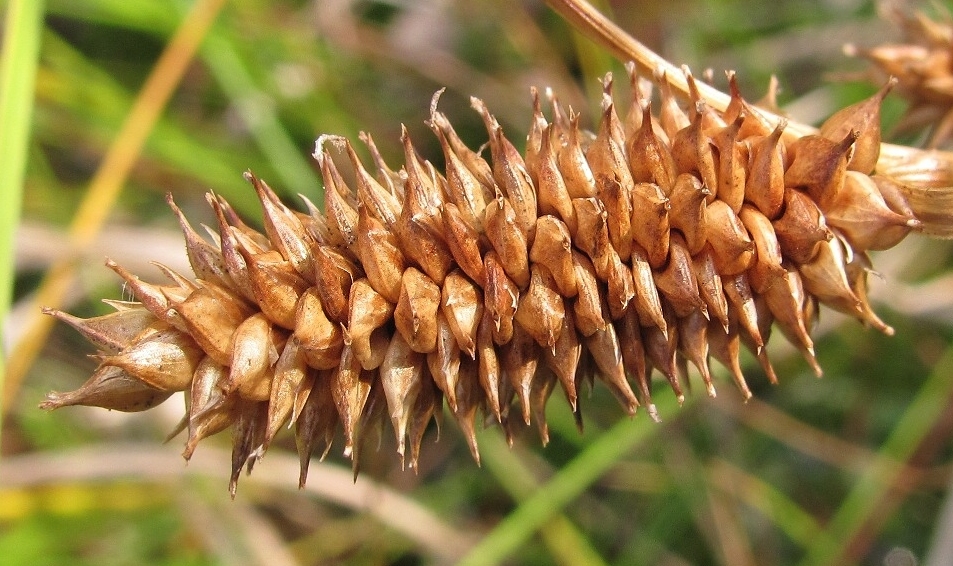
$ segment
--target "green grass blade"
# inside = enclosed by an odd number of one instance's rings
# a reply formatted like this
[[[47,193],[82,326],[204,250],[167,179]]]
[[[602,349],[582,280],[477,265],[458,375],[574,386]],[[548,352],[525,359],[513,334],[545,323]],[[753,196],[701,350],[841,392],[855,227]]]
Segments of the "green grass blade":
[[[663,429],[643,417],[623,419],[597,438],[573,460],[558,472],[548,483],[541,486],[509,515],[497,524],[495,528],[460,561],[458,566],[472,566],[498,564],[522,545],[560,510],[575,499],[636,446]],[[664,396],[657,403],[660,414],[676,414],[676,403],[674,397]],[[695,396],[687,398],[684,410],[700,397]]]
[[[507,446],[499,433],[485,436],[481,443],[482,462],[514,500],[518,503],[525,501],[538,486],[538,481],[523,459]],[[557,563],[578,566],[601,566],[605,563],[584,534],[565,516],[557,513],[549,521],[541,532],[550,552]]]
[[[0,153],[3,157],[3,165],[0,169],[0,265],[0,344],[3,344],[3,325],[6,321],[12,299],[14,274],[14,237],[20,214],[22,193],[29,142],[35,80],[43,20],[44,4],[43,0],[11,0],[7,7],[3,44],[0,53]],[[5,352],[0,357],[0,392],[5,380]]]
[[[905,469],[896,463],[908,461],[948,406],[953,388],[953,347],[949,347],[937,364],[915,398],[897,424],[879,452],[880,458],[859,479],[823,532],[810,548],[801,566],[819,566],[829,564],[842,564],[844,555],[855,536],[871,517],[884,497]]]

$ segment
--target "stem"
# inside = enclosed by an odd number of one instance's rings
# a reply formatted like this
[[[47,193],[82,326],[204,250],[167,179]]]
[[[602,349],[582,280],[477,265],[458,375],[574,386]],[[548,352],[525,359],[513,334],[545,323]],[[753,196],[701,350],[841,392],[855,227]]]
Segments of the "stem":
[[[559,14],[577,31],[589,37],[623,62],[633,61],[637,65],[639,73],[648,77],[664,75],[664,80],[677,92],[688,98],[689,90],[683,71],[653,51],[630,35],[584,0],[546,0],[548,5]],[[704,83],[698,83],[699,92],[710,106],[720,112],[724,112],[730,101],[730,96]],[[776,121],[781,118],[771,115]]]
[[[949,402],[953,384],[953,347],[948,347],[944,355],[936,364],[932,372],[879,451],[881,457],[861,476],[823,531],[814,541],[803,561],[801,566],[819,566],[827,564],[844,564],[849,545],[875,512],[890,490],[907,470],[906,466],[896,466],[896,462],[908,462],[920,446],[923,440],[941,417]]]
[[[470,550],[456,566],[472,566],[498,564],[521,546],[564,507],[573,501],[638,445],[662,430],[662,426],[647,426],[643,418],[623,419],[603,433],[564,467],[547,483],[540,486],[511,513],[496,525],[484,539]],[[674,413],[676,409],[674,396],[664,396],[657,403],[660,412]],[[683,414],[700,396],[686,397],[685,404],[680,410]]]

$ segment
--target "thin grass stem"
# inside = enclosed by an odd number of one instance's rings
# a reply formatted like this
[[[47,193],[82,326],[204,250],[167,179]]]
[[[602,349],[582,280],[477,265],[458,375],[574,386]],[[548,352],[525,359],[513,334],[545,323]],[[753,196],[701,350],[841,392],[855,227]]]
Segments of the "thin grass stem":
[[[644,418],[623,419],[596,439],[563,468],[547,483],[541,486],[511,513],[497,524],[495,528],[460,561],[458,566],[472,566],[498,564],[519,548],[560,510],[573,501],[633,449],[663,429],[646,422]],[[673,414],[677,408],[674,397],[665,396],[656,403],[661,414]],[[695,402],[698,396],[687,397],[683,410]]]
[[[860,478],[822,532],[814,541],[801,564],[805,566],[832,564],[841,564],[856,536],[867,523],[906,469],[895,462],[907,462],[914,454],[949,404],[953,386],[953,347],[948,347],[944,355],[936,364],[932,372],[904,413],[879,451],[880,456]]]

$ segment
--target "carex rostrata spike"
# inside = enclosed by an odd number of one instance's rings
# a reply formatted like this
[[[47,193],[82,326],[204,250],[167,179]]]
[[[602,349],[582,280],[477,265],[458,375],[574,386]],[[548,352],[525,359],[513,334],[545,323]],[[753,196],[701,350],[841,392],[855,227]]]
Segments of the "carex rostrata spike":
[[[887,333],[893,332],[871,309],[866,278],[873,268],[867,251],[890,248],[911,232],[925,229],[902,181],[874,170],[880,146],[878,107],[891,82],[872,99],[836,114],[814,135],[746,102],[729,73],[730,98],[714,103],[686,69],[688,108],[679,103],[666,70],[638,75],[631,66],[629,108],[617,110],[610,75],[603,82],[602,119],[590,135],[580,114],[563,107],[548,89],[549,116],[536,89],[525,157],[481,100],[471,100],[489,135],[488,158],[466,146],[433,99],[428,122],[443,154],[444,172],[420,155],[403,129],[403,167],[387,165],[368,133],[360,135],[373,159],[367,169],[352,144],[340,136],[320,136],[314,154],[324,181],[323,211],[306,199],[303,213],[283,204],[262,179],[246,174],[264,208],[263,231],[248,227],[221,196],[207,195],[218,225],[210,240],[199,236],[170,196],[168,201],[184,233],[195,281],[161,266],[171,282],[149,284],[110,261],[136,300],[113,304],[117,311],[84,320],[52,309],[47,312],[77,329],[98,349],[99,367],[89,381],[71,393],[51,393],[42,406],[92,405],[123,411],[146,410],[180,390],[191,399],[179,428],[187,431],[186,458],[204,437],[232,428],[233,486],[241,469],[254,463],[290,422],[301,458],[301,484],[313,451],[326,454],[338,430],[343,431],[343,451],[357,472],[367,442],[394,442],[401,461],[416,470],[423,439],[446,403],[478,462],[477,423],[499,423],[511,443],[533,419],[544,444],[551,433],[545,424],[546,400],[560,389],[580,426],[584,385],[600,382],[619,400],[626,415],[643,406],[657,420],[652,384],[654,371],[683,399],[688,362],[713,397],[716,385],[708,360],[713,357],[727,367],[743,398],[751,396],[739,358],[742,342],[752,349],[773,382],[777,377],[767,355],[774,324],[820,374],[810,333],[818,304],[834,308]],[[660,93],[660,115],[652,115],[651,81]]]

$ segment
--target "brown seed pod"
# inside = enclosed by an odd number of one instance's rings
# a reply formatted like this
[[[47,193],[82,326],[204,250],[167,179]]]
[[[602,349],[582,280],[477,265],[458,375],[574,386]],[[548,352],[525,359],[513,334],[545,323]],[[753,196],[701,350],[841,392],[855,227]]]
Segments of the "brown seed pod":
[[[48,410],[77,405],[98,407],[125,412],[135,412],[147,410],[159,404],[172,395],[173,391],[163,391],[149,385],[119,367],[106,365],[101,365],[87,381],[76,390],[68,393],[50,392],[45,401],[40,404],[40,408]]]
[[[629,415],[641,404],[658,420],[651,384],[657,370],[682,402],[689,363],[698,369],[709,396],[716,394],[709,359],[725,364],[745,400],[752,395],[741,369],[741,344],[752,350],[771,382],[779,379],[767,353],[775,324],[820,374],[810,333],[820,305],[841,310],[887,333],[893,331],[871,310],[866,277],[873,268],[865,250],[891,247],[913,230],[948,234],[943,212],[922,219],[928,184],[944,184],[953,176],[929,165],[936,154],[905,161],[892,150],[879,158],[878,97],[832,117],[817,136],[746,102],[729,74],[730,95],[718,97],[689,73],[657,63],[656,82],[660,114],[652,115],[651,87],[629,68],[633,105],[621,113],[612,97],[611,75],[604,78],[601,120],[592,135],[582,129],[580,115],[563,109],[551,93],[548,117],[535,90],[526,154],[521,156],[484,103],[472,100],[488,134],[489,161],[463,143],[433,97],[429,121],[447,166],[442,172],[418,153],[404,128],[401,139],[405,162],[398,174],[385,163],[369,135],[361,135],[374,161],[366,168],[349,140],[331,135],[319,137],[315,154],[325,185],[323,212],[304,198],[305,212],[292,211],[261,179],[246,174],[263,206],[263,231],[252,229],[220,196],[208,195],[219,229],[201,238],[169,197],[183,233],[195,280],[158,265],[170,281],[153,285],[108,262],[125,281],[136,301],[116,304],[117,312],[84,320],[54,310],[49,313],[76,328],[99,349],[100,369],[74,393],[50,394],[44,408],[86,403],[121,410],[142,410],[165,399],[172,390],[189,390],[187,413],[176,430],[188,429],[185,457],[208,435],[232,428],[232,489],[240,472],[260,458],[286,424],[294,424],[303,485],[313,450],[328,450],[339,428],[355,474],[360,469],[362,447],[389,439],[389,425],[401,461],[416,469],[429,422],[440,418],[445,399],[477,462],[476,419],[498,422],[510,443],[534,420],[544,445],[550,437],[545,418],[547,399],[560,388],[580,426],[583,387],[599,382],[609,389]],[[687,113],[676,98],[680,89],[689,101]],[[334,158],[350,161],[345,176]],[[868,175],[881,162],[884,171]]]

